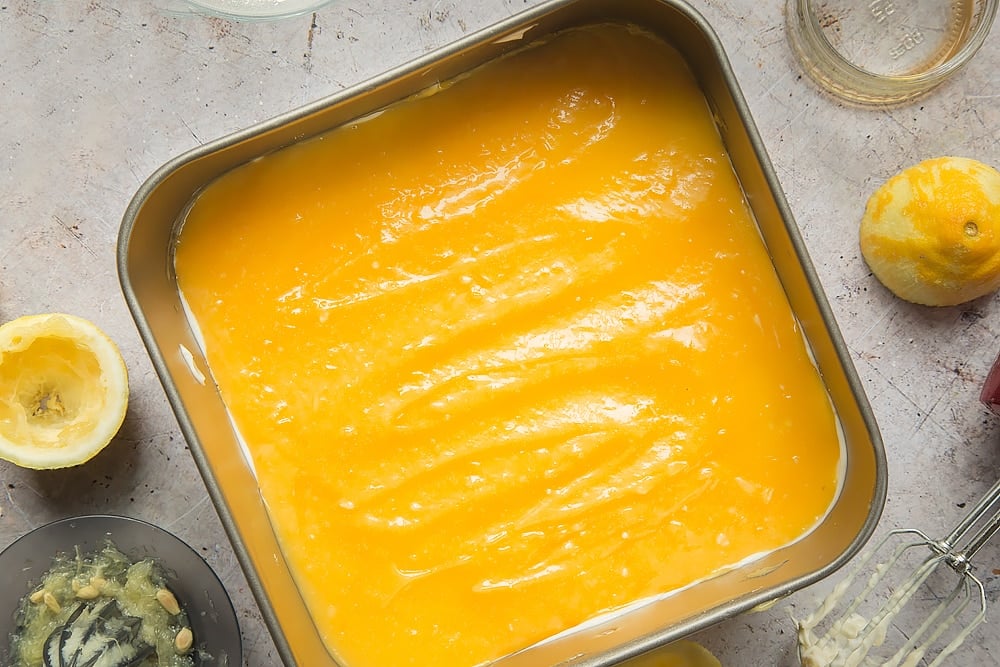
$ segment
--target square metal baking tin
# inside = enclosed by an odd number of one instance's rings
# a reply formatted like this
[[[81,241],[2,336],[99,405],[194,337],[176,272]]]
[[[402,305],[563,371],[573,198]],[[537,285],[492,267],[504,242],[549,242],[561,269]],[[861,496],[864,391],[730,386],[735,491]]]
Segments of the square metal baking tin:
[[[869,538],[882,511],[886,490],[886,464],[878,431],[858,379],[721,44],[704,18],[679,0],[551,0],[367,82],[196,149],[164,165],[141,186],[124,215],[118,243],[118,268],[123,293],[174,411],[285,664],[318,667],[337,665],[324,645],[297,590],[270,525],[252,469],[248,465],[183,308],[173,270],[173,246],[184,212],[202,188],[224,172],[265,154],[354,120],[466,71],[536,38],[569,27],[608,21],[628,22],[662,37],[681,53],[703,89],[762,237],[812,351],[840,419],[846,444],[846,469],[841,491],[826,519],[806,537],[763,558],[602,622],[595,622],[497,661],[504,667],[538,667],[542,665],[602,666],[614,664],[797,590],[832,573],[854,555]]]

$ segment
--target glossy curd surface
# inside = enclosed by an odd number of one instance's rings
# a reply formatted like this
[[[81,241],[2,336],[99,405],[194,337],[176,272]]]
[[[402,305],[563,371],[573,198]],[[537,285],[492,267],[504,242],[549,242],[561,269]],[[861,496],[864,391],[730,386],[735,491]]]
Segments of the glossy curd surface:
[[[176,247],[177,280],[202,334],[211,372],[255,463],[259,484],[289,563],[326,644],[347,667],[477,666],[631,602],[676,589],[798,538],[823,516],[837,491],[840,442],[831,405],[748,210],[702,93],[676,51],[651,35],[608,24],[568,31],[475,70],[434,92],[241,167],[207,187],[190,210]]]

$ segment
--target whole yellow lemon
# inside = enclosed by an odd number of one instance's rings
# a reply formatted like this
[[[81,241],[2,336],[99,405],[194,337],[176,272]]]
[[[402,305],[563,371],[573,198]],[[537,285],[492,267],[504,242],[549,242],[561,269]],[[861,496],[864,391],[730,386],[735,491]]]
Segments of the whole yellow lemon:
[[[863,257],[875,275],[891,292],[908,301],[929,306],[946,306],[960,304],[1000,289],[1000,171],[974,159],[959,157],[941,157],[926,160],[901,171],[878,188],[869,199],[860,226],[860,245]]]

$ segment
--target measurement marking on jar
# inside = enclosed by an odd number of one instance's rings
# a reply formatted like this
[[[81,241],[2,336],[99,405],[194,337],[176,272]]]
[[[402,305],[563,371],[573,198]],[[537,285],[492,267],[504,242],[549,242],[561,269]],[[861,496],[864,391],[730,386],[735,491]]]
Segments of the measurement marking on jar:
[[[882,23],[888,19],[888,17],[896,11],[896,4],[891,0],[872,0],[869,4],[869,8],[877,23]]]
[[[919,30],[913,30],[905,35],[889,52],[891,58],[895,60],[905,54],[924,41],[924,34]]]

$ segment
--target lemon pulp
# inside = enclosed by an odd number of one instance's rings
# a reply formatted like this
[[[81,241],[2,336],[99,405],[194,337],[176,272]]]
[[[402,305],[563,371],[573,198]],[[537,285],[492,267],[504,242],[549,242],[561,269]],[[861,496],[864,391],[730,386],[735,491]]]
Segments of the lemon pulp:
[[[108,540],[99,550],[84,554],[77,547],[73,552],[55,554],[50,568],[42,575],[32,594],[21,599],[16,614],[18,631],[11,635],[11,667],[38,667],[42,665],[46,639],[54,632],[66,627],[72,615],[81,604],[100,605],[113,601],[126,616],[141,621],[137,636],[132,638],[133,643],[146,644],[155,648],[154,655],[141,662],[142,667],[193,667],[194,658],[189,651],[176,647],[176,637],[186,627],[190,632],[190,622],[186,611],[182,610],[175,614],[158,601],[156,594],[167,586],[162,565],[148,557],[134,562]],[[109,630],[95,624],[96,635],[106,637]],[[74,645],[83,645],[88,640],[78,634],[73,640]]]

